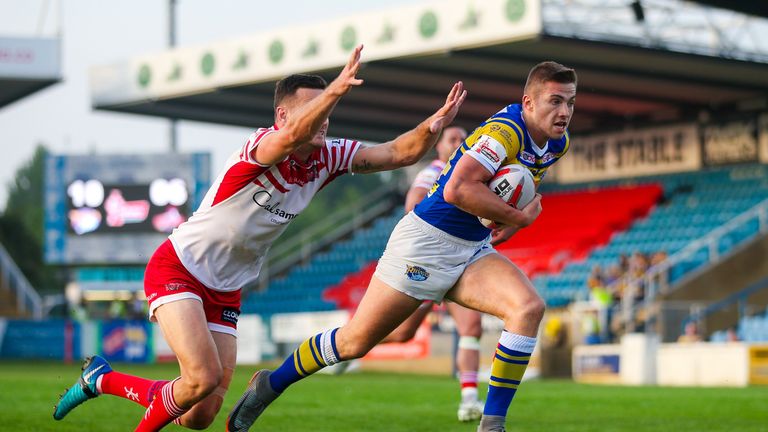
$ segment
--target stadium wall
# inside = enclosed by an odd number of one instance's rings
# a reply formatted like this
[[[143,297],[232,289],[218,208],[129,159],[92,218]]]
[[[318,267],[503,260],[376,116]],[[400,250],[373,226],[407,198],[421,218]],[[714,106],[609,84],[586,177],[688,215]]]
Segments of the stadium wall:
[[[0,319],[0,359],[32,359],[66,361],[79,361],[85,357],[96,354],[100,355],[112,362],[149,363],[160,361],[175,361],[173,354],[164,338],[158,325],[144,320],[89,320],[83,321],[61,320],[12,320]],[[238,364],[254,364],[273,356],[275,352],[274,345],[270,340],[267,327],[259,315],[246,315],[240,317],[238,328]]]
[[[713,386],[744,387],[749,385],[768,384],[768,344],[753,344],[736,342],[728,343],[674,343],[660,344],[657,335],[629,334],[623,337],[620,344],[602,345],[584,345],[575,347],[573,353],[573,379],[578,382],[589,383],[636,385],[690,386],[715,387]]]
[[[768,113],[750,113],[725,122],[683,123],[583,136],[573,136],[573,145],[566,158],[553,167],[550,179],[562,183],[579,183],[696,171],[706,167],[721,166],[743,163],[768,163]]]

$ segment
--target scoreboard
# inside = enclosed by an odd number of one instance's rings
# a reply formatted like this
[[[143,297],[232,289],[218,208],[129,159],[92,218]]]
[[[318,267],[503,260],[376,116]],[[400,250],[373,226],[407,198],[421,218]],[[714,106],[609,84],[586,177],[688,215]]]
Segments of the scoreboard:
[[[74,156],[52,155],[47,158],[45,166],[45,258],[48,263],[77,265],[144,264],[172,230],[188,218],[200,203],[210,184],[210,155],[206,153],[193,153],[187,154],[170,153],[135,155],[82,155]]]

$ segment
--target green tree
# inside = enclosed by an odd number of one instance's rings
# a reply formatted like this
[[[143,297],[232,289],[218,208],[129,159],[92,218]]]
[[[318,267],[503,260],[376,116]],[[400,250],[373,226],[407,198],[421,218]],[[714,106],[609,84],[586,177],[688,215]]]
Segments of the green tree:
[[[30,282],[38,291],[43,292],[62,291],[65,281],[60,277],[58,268],[45,264],[43,260],[44,225],[44,170],[45,160],[48,152],[43,145],[38,145],[31,161],[20,168],[16,173],[14,179],[8,186],[8,197],[3,214],[0,217],[0,241]]]

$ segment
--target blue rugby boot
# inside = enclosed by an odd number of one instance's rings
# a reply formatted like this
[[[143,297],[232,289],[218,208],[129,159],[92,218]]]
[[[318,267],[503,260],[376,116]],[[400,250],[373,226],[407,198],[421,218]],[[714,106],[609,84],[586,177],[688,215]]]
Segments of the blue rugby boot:
[[[61,420],[73,409],[82,403],[99,395],[96,385],[97,380],[101,375],[113,371],[106,360],[99,356],[93,356],[85,359],[82,368],[82,373],[77,382],[70,388],[66,392],[60,399],[54,410],[53,416],[55,420]]]

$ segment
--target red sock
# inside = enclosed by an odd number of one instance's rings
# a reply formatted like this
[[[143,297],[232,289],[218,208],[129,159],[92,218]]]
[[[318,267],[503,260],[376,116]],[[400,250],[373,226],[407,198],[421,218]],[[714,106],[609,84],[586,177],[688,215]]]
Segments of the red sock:
[[[178,417],[184,414],[188,410],[179,408],[176,403],[173,394],[173,385],[179,378],[167,383],[161,388],[160,393],[161,397],[157,397],[151,402],[146,411],[144,417],[135,430],[135,432],[154,432],[158,431]]]
[[[460,372],[459,377],[460,384],[462,389],[465,388],[472,388],[473,386],[475,389],[478,385],[478,373],[475,371],[471,372]]]
[[[98,386],[101,394],[108,394],[118,396],[138,403],[146,408],[154,400],[157,393],[167,381],[165,380],[156,381],[112,371],[101,376]]]

